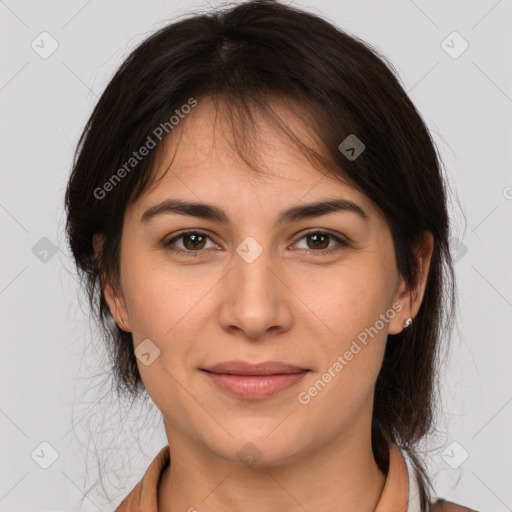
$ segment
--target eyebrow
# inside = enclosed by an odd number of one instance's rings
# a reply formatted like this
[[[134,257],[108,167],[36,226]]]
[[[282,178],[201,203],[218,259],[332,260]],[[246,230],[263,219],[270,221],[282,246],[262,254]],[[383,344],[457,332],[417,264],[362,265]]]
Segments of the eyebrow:
[[[204,203],[183,201],[179,199],[167,199],[160,203],[151,207],[142,214],[141,219],[141,223],[146,223],[157,216],[165,214],[176,214],[192,216],[225,224],[229,224],[229,218],[226,212],[220,208],[216,206]],[[336,198],[292,207],[282,211],[277,220],[276,224],[281,224],[287,222],[292,222],[308,218],[312,218],[335,212],[344,211],[356,214],[366,221],[369,221],[369,215],[356,203],[349,200]]]

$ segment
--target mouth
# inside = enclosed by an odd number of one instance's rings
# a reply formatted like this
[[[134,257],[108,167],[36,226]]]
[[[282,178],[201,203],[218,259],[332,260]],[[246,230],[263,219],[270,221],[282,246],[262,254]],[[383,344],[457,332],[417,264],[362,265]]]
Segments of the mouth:
[[[200,368],[210,380],[222,391],[231,396],[248,400],[255,400],[267,398],[296,384],[311,370],[291,365],[286,363],[273,361],[256,364],[252,364],[242,361],[229,361],[206,368]]]

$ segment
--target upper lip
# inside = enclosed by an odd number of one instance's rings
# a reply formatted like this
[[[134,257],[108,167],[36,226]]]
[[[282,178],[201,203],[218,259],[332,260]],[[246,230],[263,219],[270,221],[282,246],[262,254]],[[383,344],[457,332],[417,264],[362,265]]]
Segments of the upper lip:
[[[285,374],[300,373],[309,370],[298,367],[282,362],[274,361],[270,361],[254,364],[239,360],[235,360],[221,363],[202,369],[211,373],[241,375],[270,375]]]

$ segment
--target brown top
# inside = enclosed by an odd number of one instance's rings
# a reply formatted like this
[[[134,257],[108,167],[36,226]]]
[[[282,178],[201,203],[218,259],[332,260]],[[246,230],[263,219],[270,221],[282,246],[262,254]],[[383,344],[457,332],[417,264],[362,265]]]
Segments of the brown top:
[[[409,471],[401,450],[397,445],[391,444],[390,452],[389,468],[384,487],[375,512],[420,512],[419,499],[417,493],[417,485]],[[143,477],[116,509],[115,512],[158,512],[158,486],[161,474],[170,462],[169,446],[167,444],[156,456],[147,469]],[[477,512],[472,509],[439,499],[432,505],[432,512]]]

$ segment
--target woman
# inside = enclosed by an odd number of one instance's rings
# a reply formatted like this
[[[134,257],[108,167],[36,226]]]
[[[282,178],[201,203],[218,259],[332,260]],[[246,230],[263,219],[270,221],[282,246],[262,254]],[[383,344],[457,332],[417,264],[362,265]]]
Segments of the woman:
[[[470,509],[432,497],[432,486],[413,447],[434,425],[436,360],[442,336],[453,323],[454,285],[445,190],[439,159],[427,128],[386,61],[363,42],[314,15],[268,0],[257,0],[206,15],[191,16],[157,31],[132,52],[107,86],[82,134],[66,194],[68,240],[78,267],[88,281],[88,291],[110,347],[119,388],[134,396],[147,392],[161,412],[168,440],[133,491],[117,506],[117,512],[189,510],[460,511]]]

